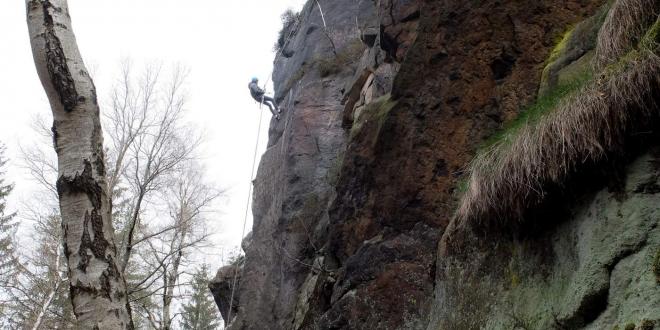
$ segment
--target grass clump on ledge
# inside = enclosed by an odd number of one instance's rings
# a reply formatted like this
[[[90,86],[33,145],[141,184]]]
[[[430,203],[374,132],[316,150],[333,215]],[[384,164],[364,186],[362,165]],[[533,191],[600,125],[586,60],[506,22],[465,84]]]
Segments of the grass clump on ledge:
[[[487,148],[500,143],[508,143],[511,139],[522,128],[528,125],[534,125],[538,123],[544,115],[556,108],[563,99],[578,92],[588,83],[592,80],[593,76],[592,72],[588,70],[581,73],[573,80],[565,84],[561,84],[544,95],[531,105],[522,111],[518,117],[505,126],[503,130],[493,135],[482,144],[482,148]]]
[[[610,62],[595,78],[585,83],[575,92],[560,95],[561,99],[551,98],[546,106],[541,98],[540,109],[532,112],[516,122],[513,128],[491,140],[470,164],[466,191],[461,200],[456,216],[460,222],[507,218],[520,219],[528,208],[538,205],[544,199],[544,190],[550,185],[560,185],[583,164],[602,161],[622,147],[627,136],[638,128],[660,117],[657,95],[660,84],[660,58],[658,54],[658,18],[654,24],[641,33],[637,43],[637,49],[630,50],[614,63]],[[610,13],[608,19],[619,19]],[[626,3],[632,0],[618,0]]]
[[[629,51],[638,43],[640,38],[651,24],[656,20],[660,10],[660,2],[656,0],[617,0],[613,4],[607,15],[606,19],[598,34],[595,61],[596,68],[602,68],[614,62]]]

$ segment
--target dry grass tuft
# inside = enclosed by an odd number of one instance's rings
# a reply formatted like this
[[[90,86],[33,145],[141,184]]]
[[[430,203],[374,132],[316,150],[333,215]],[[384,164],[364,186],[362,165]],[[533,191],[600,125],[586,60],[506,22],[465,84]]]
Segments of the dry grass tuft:
[[[617,0],[612,6],[598,35],[595,68],[600,73],[577,90],[562,96],[560,100],[551,104],[552,111],[545,111],[533,120],[529,119],[502,134],[472,161],[468,169],[469,179],[456,216],[459,225],[484,219],[521,219],[524,212],[542,202],[547,187],[559,187],[584,164],[596,164],[622,151],[628,137],[636,131],[660,120],[660,111],[657,96],[660,92],[660,63],[659,48],[660,20],[658,16],[660,4],[657,0]]]
[[[578,92],[562,100],[555,110],[541,118],[535,125],[526,125],[507,135],[475,158],[470,166],[470,176],[467,189],[457,213],[459,220],[466,221],[497,217],[520,218],[528,207],[538,204],[544,198],[544,187],[550,184],[561,184],[564,179],[581,164],[600,161],[622,146],[627,133],[640,124],[659,117],[658,105],[655,98],[660,82],[660,57],[649,49],[628,56],[608,72],[585,86]]]
[[[656,19],[660,11],[660,1],[656,0],[616,0],[612,6],[598,35],[597,41],[596,54],[594,60],[596,68],[601,69],[614,62],[633,48],[639,40],[640,37]]]

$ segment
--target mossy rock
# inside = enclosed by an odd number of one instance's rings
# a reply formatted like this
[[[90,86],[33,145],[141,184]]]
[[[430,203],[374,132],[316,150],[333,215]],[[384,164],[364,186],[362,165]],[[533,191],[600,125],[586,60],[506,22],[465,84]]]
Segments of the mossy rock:
[[[582,79],[587,75],[591,75],[591,62],[594,56],[594,51],[590,51],[558,72],[557,77],[557,82],[559,86],[565,86],[573,83]]]
[[[607,3],[601,7],[596,14],[573,27],[567,30],[558,41],[548,57],[542,75],[539,91],[539,96],[543,96],[556,87],[559,83],[560,72],[574,63],[579,62],[587,62],[584,58],[586,54],[590,52],[595,48],[598,32],[604,21],[611,4]],[[583,63],[577,64],[580,70],[585,68]]]
[[[379,98],[364,106],[364,108],[356,114],[356,118],[350,132],[350,140],[353,140],[359,133],[367,123],[375,122],[376,125],[374,133],[377,135],[381,130],[387,116],[397,103],[391,100],[390,93]]]

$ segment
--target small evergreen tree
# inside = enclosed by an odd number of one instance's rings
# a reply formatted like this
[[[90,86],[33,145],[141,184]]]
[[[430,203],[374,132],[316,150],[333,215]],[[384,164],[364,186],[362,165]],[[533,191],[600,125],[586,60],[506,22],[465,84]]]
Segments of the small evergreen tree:
[[[6,199],[13,189],[13,185],[5,183],[5,176],[4,167],[7,161],[4,154],[5,150],[4,145],[0,143],[0,286],[6,285],[14,276],[18,262],[15,251],[14,244],[14,235],[17,225],[13,220],[15,213],[7,214],[6,207]]]
[[[208,265],[204,264],[193,276],[192,281],[191,296],[189,301],[182,306],[182,319],[180,322],[181,329],[192,330],[210,330],[218,328],[218,310],[213,300],[210,296],[210,292],[208,288],[209,278],[208,269]]]

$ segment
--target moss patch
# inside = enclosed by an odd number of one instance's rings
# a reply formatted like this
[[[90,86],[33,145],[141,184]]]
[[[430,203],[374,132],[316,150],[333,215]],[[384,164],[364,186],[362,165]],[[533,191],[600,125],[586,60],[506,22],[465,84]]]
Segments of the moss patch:
[[[658,44],[660,44],[660,18],[658,18],[653,25],[649,28],[640,41],[639,48],[651,50],[654,50],[658,48]]]
[[[376,133],[381,130],[387,116],[396,104],[396,102],[391,100],[391,95],[387,94],[378,98],[366,105],[355,120],[351,128],[349,140],[353,140],[367,123],[374,122],[376,123]]]
[[[574,69],[569,67],[581,67],[585,66],[586,62],[591,61],[591,56],[586,60],[584,55],[591,52],[596,46],[596,41],[600,28],[604,22],[611,3],[607,3],[600,8],[596,14],[567,30],[558,41],[545,62],[546,64],[542,72],[542,76],[538,95],[542,96],[558,85],[557,79],[561,79],[562,72]]]
[[[569,79],[539,98],[532,104],[523,109],[520,113],[517,118],[505,125],[503,129],[493,135],[482,144],[480,149],[485,149],[490,147],[497,143],[509,141],[511,137],[517,133],[520,128],[526,125],[535,125],[544,115],[557,108],[561,101],[571,95],[577,92],[593,78],[593,73],[590,66],[586,66],[579,70],[572,72]]]
[[[565,32],[561,35],[546,61],[546,65],[549,65],[558,59],[565,50],[569,40],[570,40],[575,29],[575,26],[571,27]]]
[[[333,161],[326,174],[326,180],[330,185],[334,187],[337,183],[339,180],[344,159],[343,153],[339,155],[338,155],[336,159]]]

